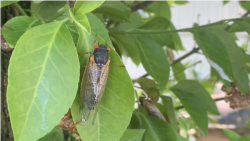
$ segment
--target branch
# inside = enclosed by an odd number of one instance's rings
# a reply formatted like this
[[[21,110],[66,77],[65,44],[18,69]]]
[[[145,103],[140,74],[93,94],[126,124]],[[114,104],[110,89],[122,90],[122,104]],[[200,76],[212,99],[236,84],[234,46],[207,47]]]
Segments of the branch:
[[[24,11],[20,6],[18,3],[14,3],[12,4],[11,4],[14,8],[18,10],[18,12],[25,16],[27,16],[27,15]]]
[[[250,14],[250,9],[242,16],[240,17],[245,17]],[[228,26],[223,30],[228,31],[234,23],[231,25]]]
[[[214,99],[215,103],[217,101],[225,100],[224,96],[223,98]],[[176,109],[174,110],[178,110],[184,108],[184,106],[179,106],[174,108]]]
[[[154,2],[155,1],[146,1],[144,2],[143,2],[137,5],[130,7],[131,11],[132,12],[137,11],[139,9],[143,9],[150,5],[150,4]]]

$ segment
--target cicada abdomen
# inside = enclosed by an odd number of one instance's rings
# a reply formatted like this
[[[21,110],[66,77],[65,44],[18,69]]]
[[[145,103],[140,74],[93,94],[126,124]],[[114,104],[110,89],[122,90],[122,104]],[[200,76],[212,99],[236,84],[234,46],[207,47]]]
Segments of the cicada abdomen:
[[[79,112],[81,120],[81,123],[85,123],[88,119],[91,113],[94,113],[91,111],[95,111],[94,114],[93,124],[98,110],[98,106],[100,102],[105,89],[106,83],[108,76],[110,59],[108,54],[109,50],[105,45],[94,45],[94,52],[89,58],[89,60],[84,72],[81,84],[80,95],[79,108]]]

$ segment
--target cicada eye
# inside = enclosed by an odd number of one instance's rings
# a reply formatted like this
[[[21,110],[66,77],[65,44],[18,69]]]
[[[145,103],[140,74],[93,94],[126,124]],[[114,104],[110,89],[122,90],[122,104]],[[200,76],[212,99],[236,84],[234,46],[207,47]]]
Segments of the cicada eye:
[[[108,53],[110,50],[110,48],[107,48]]]
[[[94,49],[97,49],[99,46],[98,45],[94,45]]]

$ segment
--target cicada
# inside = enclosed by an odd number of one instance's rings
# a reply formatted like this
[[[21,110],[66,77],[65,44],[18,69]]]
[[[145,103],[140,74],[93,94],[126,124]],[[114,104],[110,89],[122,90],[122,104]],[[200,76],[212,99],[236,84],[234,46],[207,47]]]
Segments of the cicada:
[[[83,53],[84,54],[90,53],[91,54],[88,61],[87,66],[86,64],[85,69],[81,83],[80,91],[79,106],[79,113],[81,120],[79,121],[83,124],[86,123],[86,122],[90,116],[90,114],[95,110],[94,115],[92,123],[93,124],[98,111],[98,107],[104,92],[106,83],[107,81],[109,71],[109,67],[110,61],[114,62],[117,66],[122,67],[124,67],[111,60],[108,54],[110,50],[106,45],[100,44],[102,45],[97,45],[95,44],[96,40],[94,42],[94,51],[92,54],[91,52]]]
[[[143,98],[145,97],[140,97],[139,100],[141,104],[146,110],[148,114],[148,115],[156,117],[166,122],[166,120],[164,116],[163,116],[159,110],[155,105],[151,104],[150,100]]]

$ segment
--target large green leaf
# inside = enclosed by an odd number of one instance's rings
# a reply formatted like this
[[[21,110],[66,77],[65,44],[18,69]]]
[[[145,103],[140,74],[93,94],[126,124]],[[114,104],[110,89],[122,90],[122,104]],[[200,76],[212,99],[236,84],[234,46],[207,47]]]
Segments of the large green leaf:
[[[98,1],[76,1],[74,5],[73,12],[74,10],[74,14],[83,14],[88,13],[92,11],[101,5],[104,1],[105,0],[102,0]]]
[[[77,91],[77,86],[79,79],[79,66],[77,54],[74,44],[69,32],[63,22],[44,24],[33,28],[24,33],[17,43],[14,51],[10,60],[10,63],[8,75],[8,88],[7,93],[8,109],[10,114],[10,118],[14,135],[15,141],[34,141],[45,135],[53,129],[68,110],[72,104]]]
[[[58,127],[55,127],[54,129],[43,137],[38,140],[39,141],[64,141],[64,135],[62,129]]]
[[[146,131],[143,129],[127,129],[123,134],[120,140],[121,141],[141,141],[144,133]]]
[[[6,23],[5,26],[13,28],[13,30],[5,27],[2,28],[2,33],[4,37],[8,43],[10,47],[14,48],[16,44],[16,43],[23,34],[25,32],[29,29],[40,24],[42,24],[42,21],[38,20],[37,20],[34,18],[26,16],[18,16],[13,18]]]
[[[144,128],[146,129],[144,138],[145,140],[146,141],[177,141],[176,133],[169,124],[160,119],[153,117],[147,116],[144,114],[138,111],[135,112],[135,113],[141,120]]]
[[[18,2],[19,1],[1,1],[1,8],[5,6],[10,5],[10,4]]]
[[[137,45],[141,61],[145,69],[148,73],[150,75],[156,80],[159,86],[161,91],[164,89],[168,81],[169,76],[169,72],[170,70],[167,56],[161,46],[152,40],[148,38],[142,37],[136,37],[137,43]]]
[[[222,129],[224,133],[230,141],[238,141],[236,140],[240,139],[240,135],[233,131],[229,129]]]
[[[77,129],[82,139],[90,141],[98,141],[100,140],[115,141],[119,140],[123,133],[126,129],[128,125],[131,118],[134,107],[134,91],[133,87],[132,82],[125,68],[116,66],[112,61],[110,64],[110,68],[107,82],[104,94],[100,103],[98,112],[93,126],[92,121],[93,117],[88,118],[90,119],[86,124],[82,125],[77,125]],[[81,40],[86,40],[85,45],[80,48],[81,52],[84,48],[93,50],[93,43],[97,33],[97,42],[100,44],[104,44],[107,42],[108,47],[111,48],[109,54],[111,59],[118,63],[122,65],[122,62],[120,58],[114,50],[110,40],[106,29],[99,19],[92,14],[87,14],[92,30],[92,35],[85,34],[86,36]],[[79,114],[79,96],[78,94],[71,108],[74,121],[76,122],[80,121]]]
[[[141,89],[143,89],[147,95],[151,100],[152,102],[156,103],[158,100],[160,95],[159,88],[158,90],[157,85],[155,81],[151,79],[149,79],[145,77],[141,77],[137,79],[136,78],[135,82],[139,83],[141,87]]]
[[[35,13],[39,15],[45,20],[52,17],[52,16],[56,15],[57,11],[61,8],[66,4],[66,1],[44,1],[38,4],[34,3],[34,1],[32,1],[31,4],[31,10]]]
[[[115,21],[120,21],[122,20],[129,21],[128,14],[129,16],[130,11],[131,10],[126,7],[128,6],[125,6],[122,2],[118,1],[107,1],[104,3],[99,7],[93,11],[93,13],[97,13],[102,14]]]
[[[250,8],[250,1],[239,1],[240,4],[242,8],[246,9],[244,10],[249,10]]]
[[[208,120],[206,110],[206,108],[204,104],[200,99],[199,97],[189,92],[183,91],[179,89],[180,88],[175,89],[175,86],[169,89],[178,97],[185,108],[191,116],[194,121],[197,125],[201,131],[203,135],[203,136],[207,136],[206,135],[208,131]]]
[[[225,84],[227,88],[229,88],[231,79],[233,79],[238,85],[239,90],[244,93],[248,95],[249,89],[249,80],[248,76],[247,71],[248,70],[244,69],[245,64],[245,60],[244,55],[240,48],[237,45],[231,35],[227,32],[223,30],[216,28],[204,28],[198,30],[194,32],[196,41],[199,46],[203,52],[211,66],[214,67],[221,76],[224,84]]]
[[[205,106],[208,112],[211,112],[209,113],[213,114],[219,115],[219,113],[216,105],[214,101],[211,97],[210,95],[202,85],[196,81],[192,80],[185,80],[180,82],[171,88],[171,89],[175,89],[187,92],[197,96],[200,100]]]
[[[168,119],[169,122],[171,126],[174,131],[177,131],[177,122],[176,120],[174,108],[172,98],[167,96],[161,96],[162,101],[164,105],[164,109],[165,109]]]

